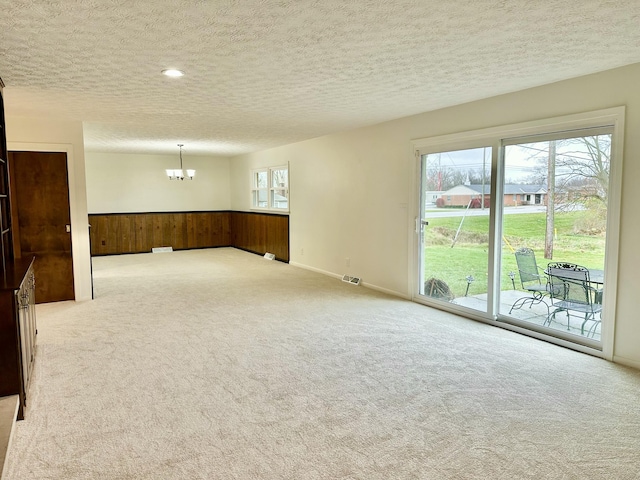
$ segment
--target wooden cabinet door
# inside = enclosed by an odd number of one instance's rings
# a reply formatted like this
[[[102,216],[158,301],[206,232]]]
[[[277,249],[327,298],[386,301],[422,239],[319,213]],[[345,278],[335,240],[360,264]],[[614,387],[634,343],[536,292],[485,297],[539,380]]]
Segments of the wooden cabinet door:
[[[66,153],[52,152],[17,152],[9,152],[9,165],[11,184],[14,248],[14,253],[17,258],[35,256],[36,260],[34,266],[36,281],[36,303],[42,303],[74,299],[73,268],[71,245],[69,195]]]

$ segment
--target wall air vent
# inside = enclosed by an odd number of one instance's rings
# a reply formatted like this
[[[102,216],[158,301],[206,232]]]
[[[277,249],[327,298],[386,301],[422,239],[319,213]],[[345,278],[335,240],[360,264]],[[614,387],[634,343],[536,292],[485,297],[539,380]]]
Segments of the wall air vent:
[[[161,253],[172,252],[173,250],[171,246],[167,247],[153,247],[152,249],[152,253]]]
[[[341,281],[355,285],[360,285],[361,281],[361,278],[359,277],[354,277],[344,274]]]

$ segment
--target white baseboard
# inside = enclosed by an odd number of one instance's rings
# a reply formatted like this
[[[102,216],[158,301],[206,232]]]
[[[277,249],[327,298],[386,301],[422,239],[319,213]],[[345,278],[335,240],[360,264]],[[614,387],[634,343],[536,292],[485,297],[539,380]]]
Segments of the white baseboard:
[[[322,274],[328,276],[333,277],[338,279],[342,279],[342,275],[340,274],[331,273],[331,272],[320,269],[303,264],[302,264],[295,262],[289,262],[289,265],[299,268]]]
[[[399,297],[407,300],[411,300],[411,297],[409,295],[405,294],[369,283],[363,282],[360,285],[364,287],[397,297]],[[339,279],[342,279],[342,274],[333,273],[328,271],[295,262],[289,262],[289,265],[325,275],[328,276]]]
[[[399,292],[382,287],[368,283],[364,282],[360,284],[367,288],[397,297],[408,300],[411,300],[411,296],[407,294],[403,294]]]
[[[622,356],[618,356],[614,355],[613,360],[613,362],[619,364],[634,368],[640,370],[640,361],[627,358]]]

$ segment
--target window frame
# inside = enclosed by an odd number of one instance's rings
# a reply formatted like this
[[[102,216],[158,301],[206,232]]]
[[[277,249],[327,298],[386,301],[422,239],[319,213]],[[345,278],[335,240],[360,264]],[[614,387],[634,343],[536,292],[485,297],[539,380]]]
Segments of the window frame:
[[[290,209],[290,202],[289,187],[290,183],[289,178],[289,164],[257,168],[251,170],[251,199],[250,197],[251,210],[270,212],[288,213]],[[286,181],[284,185],[274,185],[273,178],[274,172],[283,170],[286,172],[285,177]],[[287,206],[283,208],[275,205],[274,197],[277,192],[287,199]],[[266,187],[260,187],[257,182],[259,173],[266,173],[267,179],[267,183]],[[261,191],[266,197],[266,206],[260,206]]]
[[[269,171],[268,168],[261,168],[257,169],[251,169],[251,208],[257,210],[268,210],[269,203],[268,200]],[[264,187],[260,187],[258,184],[258,178],[260,173],[265,173],[267,178],[267,185]],[[265,207],[259,206],[260,200],[260,192],[264,192],[267,203]]]

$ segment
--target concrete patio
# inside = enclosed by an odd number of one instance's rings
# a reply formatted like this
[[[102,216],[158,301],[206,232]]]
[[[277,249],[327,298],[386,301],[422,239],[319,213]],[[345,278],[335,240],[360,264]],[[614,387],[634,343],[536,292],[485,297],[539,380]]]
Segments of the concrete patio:
[[[543,325],[547,319],[548,313],[553,312],[550,299],[546,296],[543,303],[533,304],[527,303],[521,308],[513,310],[510,315],[509,312],[512,306],[518,299],[528,296],[527,292],[516,290],[502,290],[500,296],[500,302],[499,313],[506,315],[538,325]],[[596,331],[590,330],[595,322],[589,321],[585,326],[584,335],[581,332],[581,327],[584,320],[584,314],[578,312],[572,313],[568,320],[566,312],[559,312],[548,327],[566,332],[567,330],[571,333],[579,336],[587,336],[600,342],[601,338],[600,323],[593,329]],[[487,298],[487,293],[473,296],[455,298],[451,303],[482,311],[486,310]],[[599,319],[599,314],[595,316]],[[569,329],[567,324],[569,319]]]

